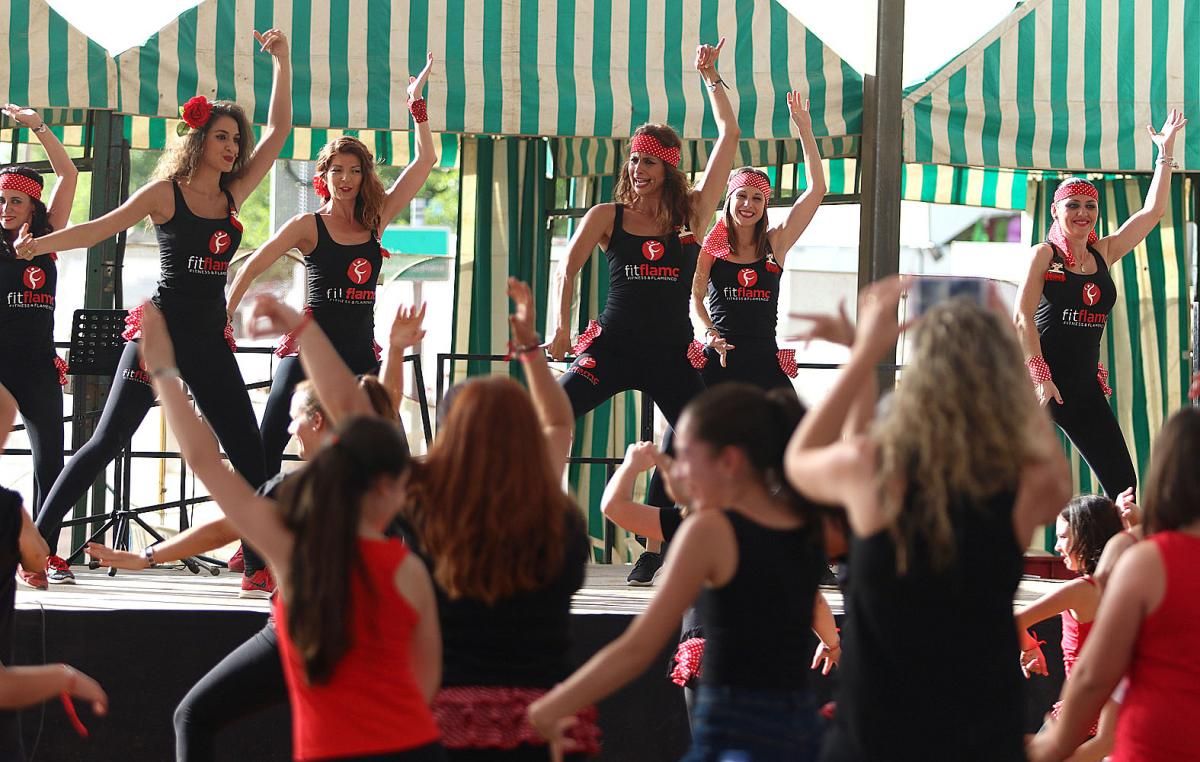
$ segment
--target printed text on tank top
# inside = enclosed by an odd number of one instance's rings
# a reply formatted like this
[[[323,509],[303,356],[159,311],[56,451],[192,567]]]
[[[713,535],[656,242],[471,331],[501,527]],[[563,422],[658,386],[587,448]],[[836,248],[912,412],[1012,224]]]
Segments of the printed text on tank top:
[[[378,240],[373,235],[360,243],[343,244],[333,238],[322,215],[316,214],[314,219],[317,230],[317,246],[305,257],[309,280],[308,295],[309,306],[317,309],[333,305],[372,306],[376,298],[376,286],[382,261],[382,252]]]
[[[55,264],[51,255],[45,254],[28,261],[0,255],[0,288],[4,293],[3,309],[8,310],[23,310],[28,309],[54,311],[57,274]]]
[[[1054,321],[1067,328],[1103,330],[1110,312],[1115,302],[1115,294],[1111,277],[1099,254],[1089,248],[1096,268],[1094,272],[1083,273],[1067,268],[1060,253],[1055,248],[1051,261],[1044,275],[1043,300],[1053,306],[1053,312],[1040,310],[1046,317],[1054,316]]]
[[[155,226],[160,249],[161,280],[160,287],[195,298],[223,298],[229,265],[241,241],[242,230],[232,196],[224,190],[227,213],[225,217],[207,217],[196,214],[188,205],[183,189],[179,183],[172,183],[174,202],[174,213],[171,218]]]

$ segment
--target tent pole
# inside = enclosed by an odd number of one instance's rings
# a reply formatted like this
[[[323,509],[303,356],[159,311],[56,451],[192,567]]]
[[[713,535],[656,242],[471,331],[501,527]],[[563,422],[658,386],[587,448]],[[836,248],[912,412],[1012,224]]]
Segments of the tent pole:
[[[1190,215],[1194,223],[1193,240],[1190,254],[1192,258],[1192,276],[1191,280],[1192,298],[1191,333],[1191,364],[1189,377],[1200,369],[1200,222],[1200,174],[1190,172],[1185,178],[1191,196]]]
[[[904,0],[878,0],[875,30],[875,59],[873,72],[864,75],[864,109],[859,166],[861,170],[860,240],[858,278],[859,287],[899,272],[899,254],[902,151],[901,135],[902,111]],[[879,372],[880,390],[894,387],[894,370],[882,367]],[[895,365],[895,352],[882,362]]]

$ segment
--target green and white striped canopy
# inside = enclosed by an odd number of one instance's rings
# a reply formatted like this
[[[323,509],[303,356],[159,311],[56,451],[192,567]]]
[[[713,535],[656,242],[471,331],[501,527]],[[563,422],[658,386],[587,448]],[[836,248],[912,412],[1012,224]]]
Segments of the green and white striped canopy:
[[[118,102],[116,63],[101,46],[70,25],[43,0],[4,0],[0,5],[0,95],[5,102],[60,109],[114,109]]]
[[[855,136],[861,131],[862,77],[777,3],[752,0],[492,0],[483,4],[456,0],[239,0],[205,0],[151,37],[146,44],[118,56],[121,112],[153,116],[176,117],[178,106],[195,94],[238,101],[262,124],[266,119],[271,75],[270,57],[257,51],[251,30],[276,26],[289,33],[294,73],[294,123],[304,127],[403,130],[410,124],[404,97],[409,75],[421,70],[427,50],[437,59],[429,88],[430,124],[435,131],[473,134],[625,137],[646,120],[669,123],[689,139],[717,136],[703,86],[690,63],[697,43],[728,38],[720,63],[745,138],[790,139],[793,135],[783,95],[793,87],[810,99],[817,136]]]
[[[1107,172],[1148,172],[1153,169],[1154,149],[1144,126],[1161,126],[1170,108],[1181,108],[1185,114],[1200,118],[1200,0],[1030,0],[1018,7],[985,36],[905,94],[903,122],[905,162],[967,166]],[[1185,129],[1176,145],[1174,154],[1182,169],[1200,169],[1200,128]]]

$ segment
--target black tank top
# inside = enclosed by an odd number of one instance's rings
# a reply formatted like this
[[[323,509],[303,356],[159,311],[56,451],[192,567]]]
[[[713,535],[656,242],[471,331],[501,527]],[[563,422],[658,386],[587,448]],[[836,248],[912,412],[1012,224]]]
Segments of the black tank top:
[[[811,658],[800,645],[808,642],[816,591],[824,565],[824,553],[819,549],[815,532],[807,527],[790,530],[777,530],[760,525],[732,509],[724,512],[733,527],[738,547],[738,567],[732,579],[723,587],[705,589],[700,600],[706,642],[701,680],[703,684],[770,690],[795,691],[805,687]]]
[[[14,346],[27,347],[52,345],[57,281],[55,254],[43,254],[28,261],[14,257],[5,250],[0,252],[0,290],[4,300],[0,310],[0,346]]]
[[[663,236],[637,236],[625,231],[622,224],[624,207],[616,203],[613,229],[606,253],[610,272],[610,278],[606,304],[599,321],[606,331],[636,340],[640,343],[662,343],[687,342],[693,335],[689,306],[692,282],[700,247],[693,234],[685,227]]]
[[[0,487],[0,660],[5,664],[12,664],[15,605],[15,576],[20,556],[19,542],[22,523],[22,499],[19,493]],[[18,712],[14,710],[2,710],[0,714],[0,759],[24,759]]]
[[[775,343],[776,337],[778,306],[782,270],[769,250],[765,257],[751,264],[740,264],[724,259],[714,259],[710,272],[707,303],[709,313],[718,332],[732,343]]]
[[[957,500],[950,511],[956,554],[946,568],[933,569],[927,546],[922,542],[910,550],[907,574],[898,575],[894,541],[888,529],[850,542],[849,571],[844,581],[846,617],[842,630],[843,657],[838,671],[836,730],[826,741],[829,760],[1024,760],[1022,680],[1013,615],[1013,598],[1023,570],[1022,551],[1015,539],[1012,519],[1015,491],[999,494],[976,505]]]
[[[218,219],[199,217],[190,210],[177,183],[172,182],[175,205],[174,217],[155,227],[160,250],[161,275],[153,301],[162,310],[174,313],[185,309],[220,315],[222,326],[224,322],[225,294],[229,264],[240,244],[242,236],[241,227],[236,218],[236,209],[229,191],[224,191],[229,207],[229,215]]]
[[[1060,251],[1051,244],[1053,252],[1049,267],[1044,276],[1042,296],[1033,318],[1038,331],[1043,355],[1057,384],[1073,379],[1084,379],[1093,384],[1100,355],[1100,345],[1104,328],[1117,297],[1114,283],[1103,257],[1092,248],[1087,247],[1097,265],[1096,272],[1084,275],[1067,270]]]
[[[307,277],[307,302],[316,321],[336,345],[343,343],[365,344],[369,349],[374,339],[373,313],[376,296],[376,288],[382,261],[382,251],[378,240],[373,237],[365,243],[350,245],[339,244],[332,239],[320,214],[314,214],[317,231],[317,245],[305,258]]]

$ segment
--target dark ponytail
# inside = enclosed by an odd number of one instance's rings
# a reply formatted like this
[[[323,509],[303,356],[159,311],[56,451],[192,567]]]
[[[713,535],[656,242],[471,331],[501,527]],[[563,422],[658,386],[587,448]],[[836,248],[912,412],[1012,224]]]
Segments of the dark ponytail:
[[[743,450],[750,464],[756,469],[768,491],[787,501],[800,514],[808,516],[810,506],[788,483],[783,472],[784,455],[788,441],[805,412],[804,407],[792,390],[776,389],[766,392],[752,385],[740,383],[723,383],[706,391],[689,404],[687,411],[694,435],[717,449],[730,446]]]
[[[53,228],[48,219],[48,210],[44,202],[30,196],[30,201],[33,208],[33,212],[29,221],[29,233],[36,238],[53,232]],[[16,174],[32,180],[45,189],[42,174],[28,167],[18,165],[0,168],[0,174]],[[0,239],[0,243],[4,254],[10,257],[16,257],[13,245],[17,232],[5,230]]]
[[[351,574],[359,571],[358,537],[363,498],[381,476],[397,477],[410,465],[408,445],[394,424],[374,418],[354,418],[339,427],[336,442],[322,449],[296,477],[286,482],[279,501],[283,523],[292,532],[294,541],[286,584],[288,632],[302,661],[310,684],[326,683],[349,646],[348,625]]]

